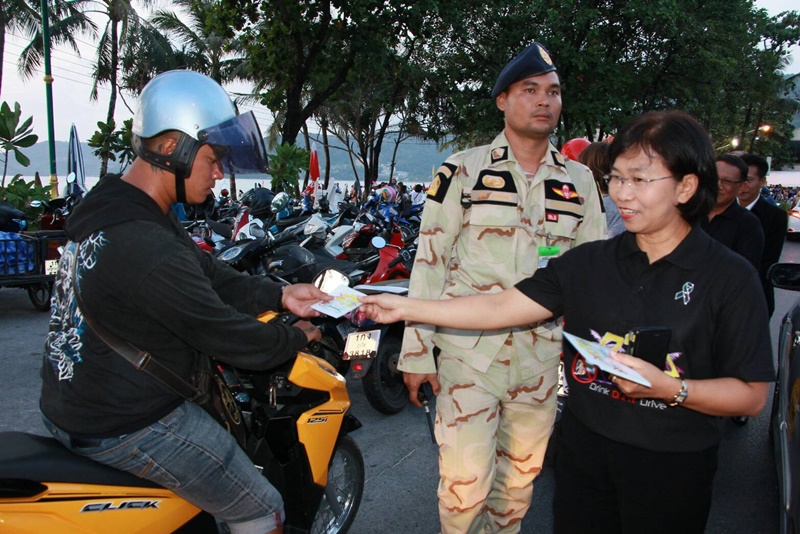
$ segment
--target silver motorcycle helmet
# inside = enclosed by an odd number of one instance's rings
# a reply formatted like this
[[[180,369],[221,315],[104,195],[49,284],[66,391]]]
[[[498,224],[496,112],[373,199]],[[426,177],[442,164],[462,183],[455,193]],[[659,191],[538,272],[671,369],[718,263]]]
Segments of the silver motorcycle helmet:
[[[212,145],[225,173],[264,173],[268,171],[266,151],[261,133],[252,111],[240,115],[227,93],[216,81],[200,73],[187,70],[173,70],[158,75],[147,84],[140,95],[132,126],[132,144],[137,156],[154,165],[174,173],[179,181],[189,176],[195,156],[202,145]],[[181,133],[176,150],[168,156],[148,149],[142,141],[168,131],[176,131]]]

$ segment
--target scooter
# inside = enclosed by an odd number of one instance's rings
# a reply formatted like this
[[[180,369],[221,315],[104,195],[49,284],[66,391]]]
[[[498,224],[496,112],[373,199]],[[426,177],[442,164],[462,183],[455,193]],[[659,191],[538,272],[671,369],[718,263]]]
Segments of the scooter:
[[[403,321],[385,325],[373,323],[357,311],[352,313],[348,322],[339,326],[344,338],[344,349],[342,355],[342,361],[350,364],[350,378],[361,379],[365,395],[371,406],[381,413],[388,415],[399,413],[408,403],[409,395],[403,379],[403,373],[397,369],[405,325]],[[407,254],[402,256],[399,250],[386,244],[384,238],[374,237],[371,245],[377,249],[381,256],[377,269],[369,278],[367,284],[356,285],[354,289],[366,294],[385,292],[404,294],[408,291],[408,276],[414,256],[413,251],[402,250]],[[329,269],[328,278],[338,277],[340,283],[347,283],[347,276]],[[331,282],[332,287],[338,284]]]
[[[354,520],[363,494],[365,470],[361,451],[348,433],[360,427],[360,422],[349,414],[350,401],[344,378],[324,360],[299,351],[296,359],[268,372],[245,371],[217,363],[227,381],[227,391],[245,423],[247,453],[259,469],[282,494],[286,513],[284,533],[308,532],[345,533]],[[53,438],[17,432],[2,432],[0,436],[0,523],[5,531],[17,533],[59,532],[63,533],[108,532],[120,534],[139,532],[218,532],[214,518],[173,493],[150,482],[92,461],[69,451]],[[261,319],[267,321],[276,315],[271,313]]]

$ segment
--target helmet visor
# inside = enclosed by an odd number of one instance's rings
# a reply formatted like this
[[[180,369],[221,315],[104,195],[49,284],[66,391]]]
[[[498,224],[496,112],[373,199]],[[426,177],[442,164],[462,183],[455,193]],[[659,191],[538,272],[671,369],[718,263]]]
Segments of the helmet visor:
[[[264,142],[253,112],[249,112],[239,115],[217,125],[198,132],[198,139],[201,143],[211,145],[215,148],[215,153],[221,162],[223,170],[227,173],[264,173],[268,171],[268,162]]]

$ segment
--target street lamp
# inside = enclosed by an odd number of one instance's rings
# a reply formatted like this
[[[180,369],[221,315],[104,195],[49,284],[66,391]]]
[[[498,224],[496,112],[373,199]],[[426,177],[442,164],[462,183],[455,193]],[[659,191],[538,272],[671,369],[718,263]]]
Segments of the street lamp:
[[[56,171],[56,161],[54,131],[53,116],[53,110],[52,87],[53,78],[51,74],[50,59],[49,14],[47,4],[47,0],[41,0],[41,8],[43,36],[43,46],[44,80],[46,87],[46,102],[48,125],[50,173],[51,198],[58,198],[58,181]]]

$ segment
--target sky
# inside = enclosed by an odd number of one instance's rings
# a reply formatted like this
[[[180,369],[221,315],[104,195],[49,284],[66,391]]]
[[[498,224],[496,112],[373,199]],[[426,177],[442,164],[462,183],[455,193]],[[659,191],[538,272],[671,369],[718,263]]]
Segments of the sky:
[[[58,141],[68,141],[70,126],[75,123],[80,140],[85,142],[97,128],[97,121],[105,121],[110,91],[105,85],[98,88],[98,101],[90,102],[92,62],[94,55],[94,47],[87,37],[79,37],[83,42],[80,58],[72,49],[61,47],[51,51],[51,69],[54,80],[52,86],[53,96],[54,138]],[[24,38],[7,34],[6,48],[3,58],[3,74],[1,100],[11,103],[19,101],[23,117],[34,116],[33,128],[40,141],[47,141],[48,134],[45,87],[42,68],[28,80],[22,80],[18,74],[17,61],[26,43]],[[772,16],[784,11],[798,9],[797,0],[756,0],[756,5],[766,9]],[[271,114],[264,106],[242,105],[240,111],[253,110],[263,134],[272,122]],[[122,99],[118,97],[115,116],[118,125],[133,115]],[[792,62],[786,70],[791,73],[800,71],[800,46],[792,49]],[[225,86],[230,91],[245,91],[246,87]],[[127,101],[130,107],[135,108],[135,101]],[[309,123],[309,130],[316,131],[315,125]]]

